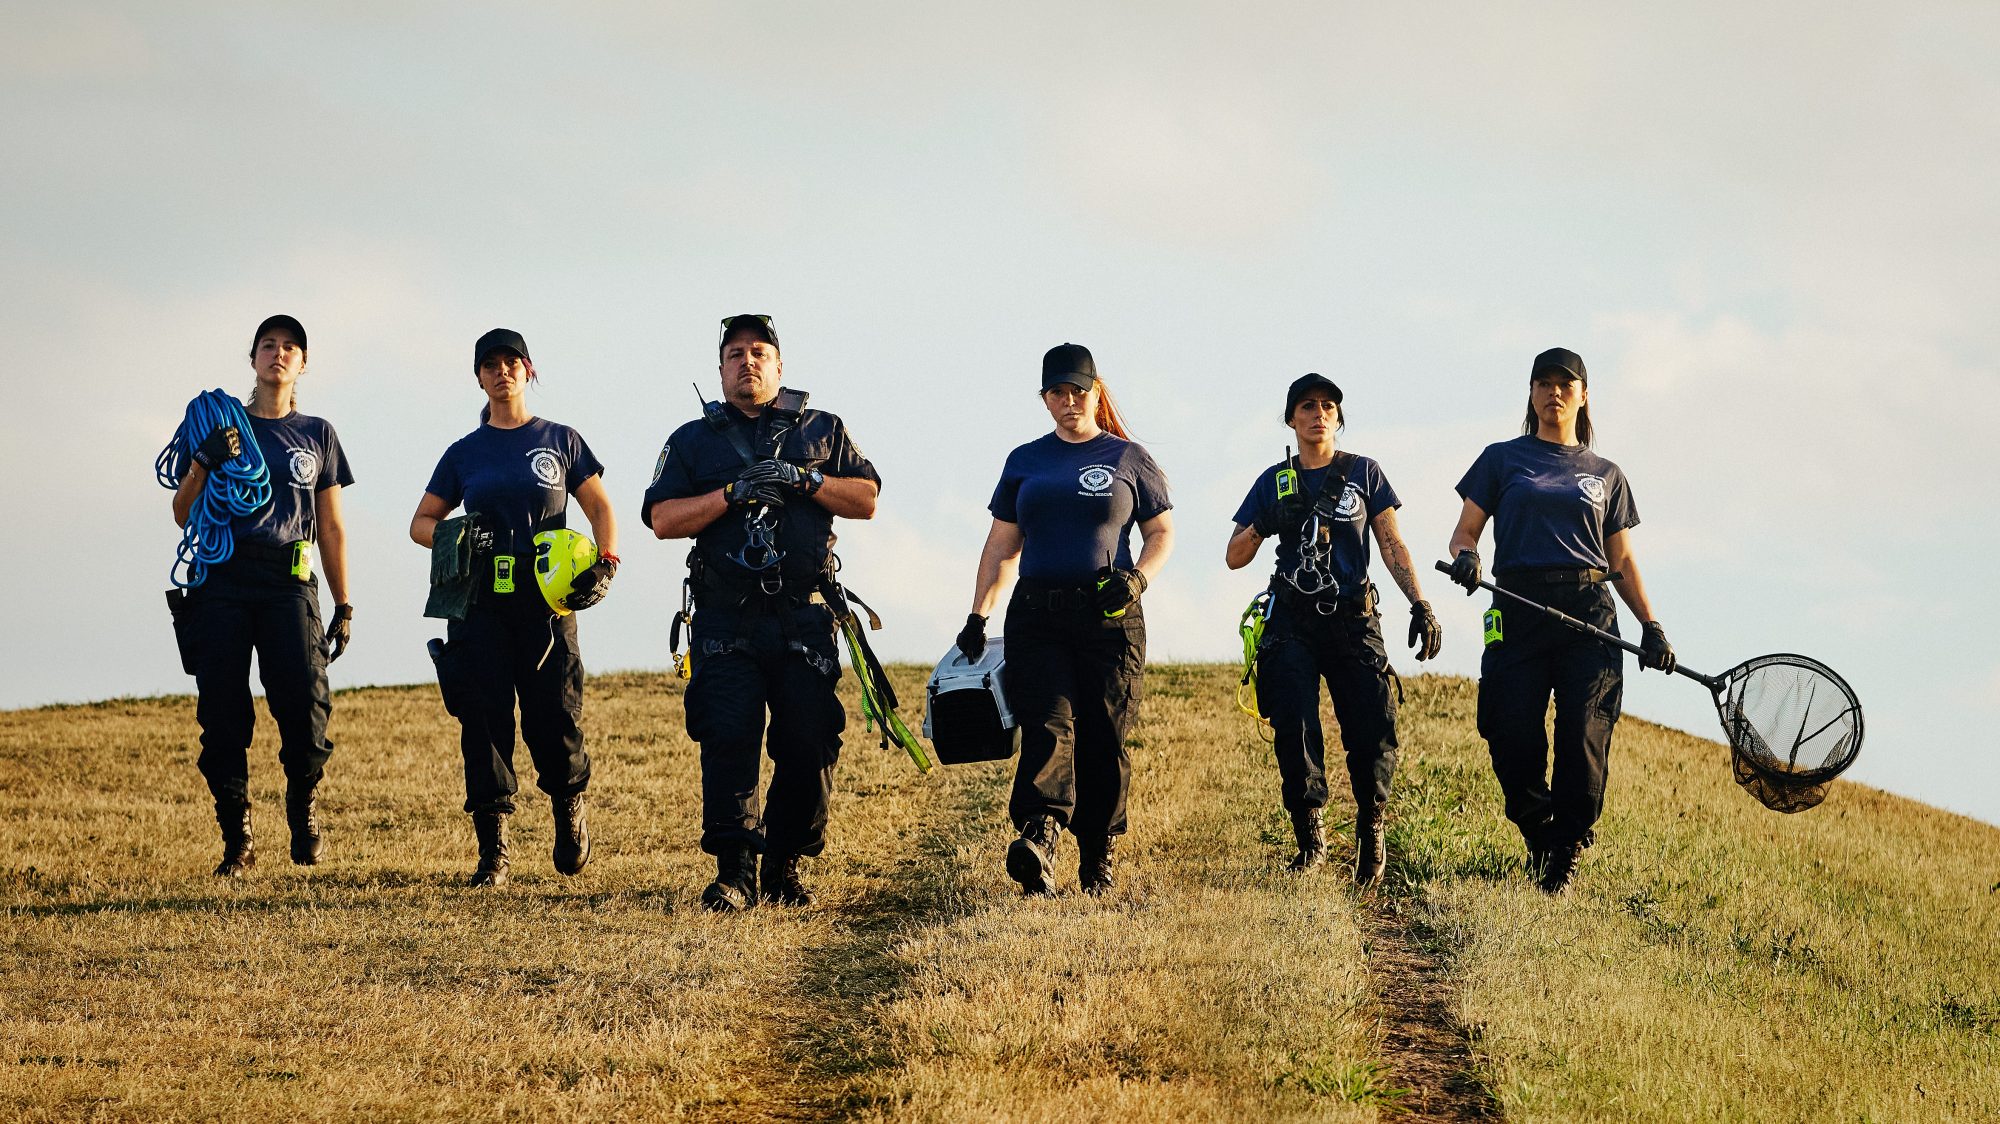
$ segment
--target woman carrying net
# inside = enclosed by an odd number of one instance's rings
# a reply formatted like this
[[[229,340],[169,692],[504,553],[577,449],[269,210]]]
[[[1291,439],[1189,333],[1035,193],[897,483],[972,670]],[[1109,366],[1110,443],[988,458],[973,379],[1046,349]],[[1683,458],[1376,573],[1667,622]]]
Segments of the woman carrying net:
[[[1450,543],[1452,580],[1472,593],[1480,584],[1479,538],[1490,518],[1494,524],[1493,568],[1497,585],[1616,636],[1617,622],[1609,585],[1643,623],[1641,666],[1671,672],[1676,660],[1641,582],[1629,531],[1640,521],[1623,471],[1592,451],[1586,368],[1577,353],[1555,347],[1535,357],[1522,436],[1488,446],[1456,486],[1464,507]],[[1508,817],[1524,835],[1530,872],[1545,893],[1565,891],[1602,810],[1611,740],[1622,702],[1622,652],[1602,640],[1497,597],[1486,616],[1476,724],[1487,741]],[[1555,701],[1553,764],[1544,720],[1552,693]]]

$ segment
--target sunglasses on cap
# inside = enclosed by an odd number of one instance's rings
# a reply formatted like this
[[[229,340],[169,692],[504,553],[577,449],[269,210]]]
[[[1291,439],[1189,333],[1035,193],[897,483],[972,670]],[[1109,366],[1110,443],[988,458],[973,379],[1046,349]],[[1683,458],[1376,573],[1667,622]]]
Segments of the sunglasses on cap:
[[[749,321],[753,321],[762,328],[764,334],[774,341],[776,336],[772,316],[764,314],[743,314],[721,318],[718,346],[726,342],[733,328],[740,325],[746,327],[750,327]]]

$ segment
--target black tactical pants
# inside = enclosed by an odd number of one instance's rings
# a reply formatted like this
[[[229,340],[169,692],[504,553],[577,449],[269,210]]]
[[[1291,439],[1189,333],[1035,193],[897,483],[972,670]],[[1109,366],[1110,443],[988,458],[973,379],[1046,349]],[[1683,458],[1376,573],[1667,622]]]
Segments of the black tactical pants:
[[[275,564],[237,560],[211,569],[205,583],[190,592],[188,602],[197,689],[197,718],[202,730],[198,766],[216,800],[243,800],[247,794],[247,751],[253,736],[255,713],[249,682],[251,655],[256,652],[259,676],[280,738],[279,760],[290,788],[309,789],[318,783],[333,747],[326,734],[331,708],[316,580],[301,582]]]
[[[835,692],[839,676],[832,611],[825,604],[751,595],[746,603],[701,604],[696,610],[691,635],[692,677],[685,695],[687,733],[700,747],[703,802],[701,849],[714,855],[726,846],[743,845],[777,854],[815,856],[822,853],[846,713]],[[761,814],[757,804],[762,750],[772,759],[771,779]]]
[[[1488,743],[1494,770],[1505,800],[1505,814],[1519,828],[1530,847],[1553,847],[1587,839],[1603,808],[1611,738],[1622,704],[1622,652],[1525,607],[1495,599],[1502,616],[1502,638],[1485,646],[1478,699],[1478,730]],[[1498,584],[1616,635],[1617,617],[1608,585],[1546,584],[1502,576]],[[1544,719],[1552,693],[1555,701],[1553,769]]]
[[[1281,604],[1268,623],[1256,659],[1258,707],[1273,727],[1283,806],[1291,813],[1324,807],[1328,801],[1319,700],[1319,682],[1324,679],[1338,724],[1357,810],[1380,808],[1389,798],[1397,751],[1396,705],[1378,613],[1353,611],[1321,616],[1308,604]]]
[[[537,775],[537,787],[557,799],[586,789],[592,772],[580,725],[584,672],[579,650],[576,615],[557,616],[549,610],[526,566],[516,571],[526,576],[513,594],[482,593],[464,619],[448,622],[447,644],[437,671],[447,710],[460,721],[467,812],[513,812],[519,786],[514,764],[517,700],[520,737],[526,744]]]
[[[1081,837],[1122,835],[1127,829],[1126,805],[1131,769],[1125,739],[1138,713],[1145,656],[1145,629],[1142,608],[1135,603],[1120,618],[1108,620],[1078,597],[1051,608],[1039,592],[1017,587],[1005,619],[1006,661],[1004,669],[1006,695],[1022,733],[1022,747],[1010,801],[1010,815],[1017,829],[1033,817],[1050,816]]]

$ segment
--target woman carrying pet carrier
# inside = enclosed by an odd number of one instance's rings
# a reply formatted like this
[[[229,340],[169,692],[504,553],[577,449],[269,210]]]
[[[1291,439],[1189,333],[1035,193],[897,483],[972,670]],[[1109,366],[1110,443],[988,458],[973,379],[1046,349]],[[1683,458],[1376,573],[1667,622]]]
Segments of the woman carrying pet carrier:
[[[1326,856],[1322,810],[1328,801],[1318,683],[1324,678],[1340,728],[1355,805],[1356,882],[1365,886],[1378,881],[1385,861],[1384,820],[1396,760],[1398,696],[1380,628],[1376,590],[1367,577],[1367,551],[1371,530],[1384,564],[1411,605],[1409,641],[1420,661],[1437,655],[1443,631],[1425,600],[1396,519],[1400,500],[1376,461],[1334,448],[1344,424],[1343,393],[1331,380],[1309,373],[1290,384],[1283,421],[1298,434],[1299,455],[1262,472],[1239,508],[1225,558],[1231,570],[1250,564],[1267,538],[1278,538],[1276,572],[1259,611],[1269,612],[1255,657],[1258,711],[1272,723],[1283,805],[1291,819],[1298,850],[1289,867],[1298,872],[1317,866]]]
[[[1488,446],[1457,484],[1463,511],[1450,541],[1452,581],[1475,593],[1480,577],[1479,538],[1490,517],[1494,525],[1493,573],[1497,585],[1616,635],[1617,617],[1608,584],[1644,624],[1641,665],[1670,672],[1676,661],[1643,587],[1629,533],[1640,522],[1626,479],[1617,465],[1593,453],[1586,369],[1580,355],[1558,347],[1537,355],[1531,369],[1530,392],[1521,436]],[[1505,813],[1524,835],[1531,875],[1551,895],[1566,890],[1602,810],[1611,738],[1622,703],[1622,655],[1617,649],[1532,611],[1509,607],[1497,598],[1486,614],[1477,721],[1505,799]],[[1544,720],[1552,693],[1555,701],[1553,769]]]
[[[984,651],[986,624],[1004,583],[1019,574],[1007,613],[1004,689],[1022,732],[1022,746],[1009,812],[1019,834],[1007,853],[1007,871],[1027,895],[1051,892],[1060,833],[1067,828],[1079,841],[1079,883],[1085,892],[1098,893],[1112,886],[1114,841],[1125,832],[1130,764],[1124,741],[1137,708],[1146,651],[1141,596],[1168,558],[1173,535],[1166,478],[1146,451],[1131,440],[1086,347],[1065,343],[1045,353],[1040,394],[1055,431],[1010,452],[989,506],[994,519],[980,558],[971,613],[956,643],[968,660]],[[1136,563],[1130,553],[1129,532],[1136,523],[1143,541]]]
[[[515,810],[515,706],[518,699],[520,732],[535,765],[538,786],[551,797],[555,819],[554,866],[565,875],[577,874],[589,860],[590,842],[584,816],[584,793],[592,772],[580,727],[583,677],[574,612],[603,600],[618,566],[616,525],[598,461],[575,429],[531,415],[525,402],[526,387],[538,378],[522,336],[497,328],[475,342],[474,372],[487,401],[480,427],[448,447],[433,473],[411,524],[411,538],[432,548],[442,520],[463,504],[471,575],[471,605],[449,623],[446,644],[434,654],[447,709],[460,720],[467,794],[464,808],[473,818],[479,857],[470,885],[497,886],[508,880],[507,816]],[[574,494],[596,541],[596,560],[571,579],[568,593],[546,597],[541,574],[573,538],[564,532],[568,497]]]

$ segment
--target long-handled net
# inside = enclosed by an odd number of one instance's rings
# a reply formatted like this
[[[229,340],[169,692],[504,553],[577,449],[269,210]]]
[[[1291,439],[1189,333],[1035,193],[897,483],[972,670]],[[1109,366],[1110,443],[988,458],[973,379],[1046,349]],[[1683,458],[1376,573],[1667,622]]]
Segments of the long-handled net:
[[[1829,784],[1850,766],[1859,754],[1863,733],[1862,707],[1849,684],[1825,664],[1801,655],[1782,653],[1755,657],[1716,677],[1677,664],[1674,671],[1709,688],[1731,751],[1736,782],[1768,808],[1788,813],[1806,810],[1823,801]],[[1643,649],[1548,606],[1483,581],[1479,586],[1635,655]],[[1440,561],[1436,568],[1448,573],[1451,566]]]

